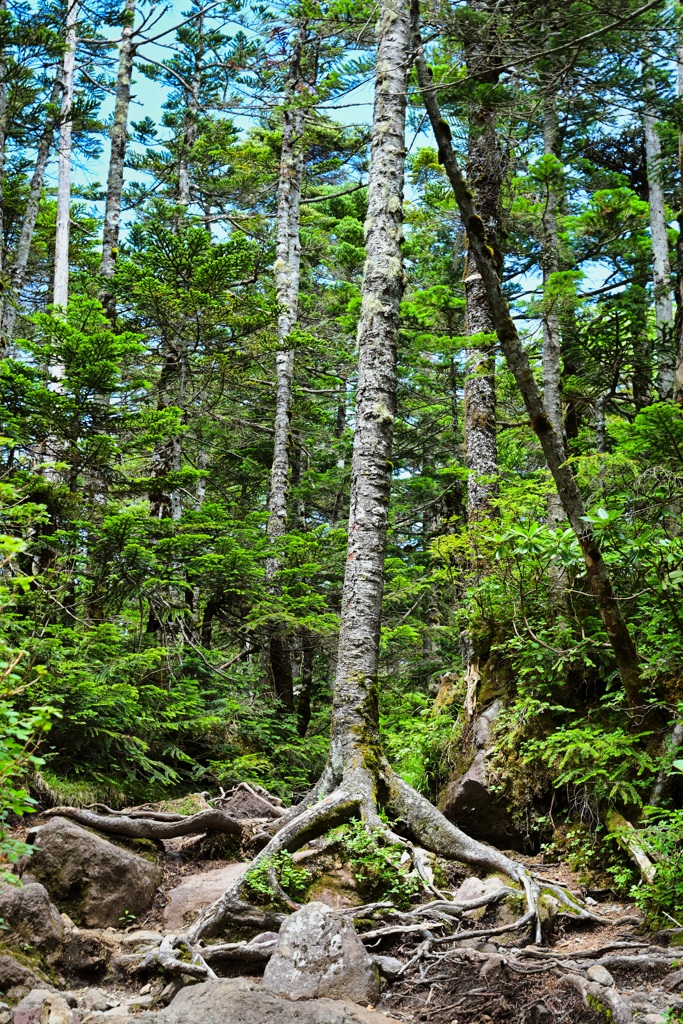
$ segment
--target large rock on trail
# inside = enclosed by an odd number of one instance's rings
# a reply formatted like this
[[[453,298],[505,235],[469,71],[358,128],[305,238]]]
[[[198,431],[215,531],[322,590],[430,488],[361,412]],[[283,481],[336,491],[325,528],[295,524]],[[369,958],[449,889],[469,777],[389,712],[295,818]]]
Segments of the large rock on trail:
[[[286,919],[281,927],[277,944],[264,973],[263,987],[274,994],[293,1000],[320,998],[345,999],[375,1003],[379,996],[379,976],[374,964],[349,920],[323,903],[314,902],[308,904]]]
[[[167,932],[181,932],[197,915],[200,911],[214,902],[250,867],[247,862],[228,864],[223,867],[186,876],[169,892],[166,906],[163,915],[163,926]]]
[[[7,927],[3,935],[3,940],[8,946],[29,944],[41,954],[49,956],[59,949],[63,939],[64,927],[59,911],[52,904],[44,886],[35,882],[21,886],[8,884],[0,885],[0,916],[6,923]]]
[[[396,1020],[373,1010],[367,1010],[350,1002],[323,998],[300,1002],[293,1006],[291,1002],[263,989],[258,983],[242,978],[230,979],[219,979],[183,988],[167,1008],[156,1013],[147,1013],[134,1018],[136,1024],[226,1024],[314,1024],[399,1024]],[[107,1014],[107,1024],[130,1024],[131,1017]]]
[[[30,830],[28,838],[36,847],[28,863],[29,874],[45,885],[55,903],[77,924],[92,928],[120,927],[121,919],[126,913],[139,916],[149,910],[162,874],[161,869],[143,858],[102,838],[64,818],[54,817],[43,826]]]
[[[12,1017],[12,1024],[74,1024],[74,1013],[65,998],[57,992],[46,989],[34,989],[15,1007]]]
[[[43,985],[47,987],[47,983],[28,967],[20,963],[12,955],[1,955],[0,960],[0,995],[11,1000],[21,999],[32,990]]]

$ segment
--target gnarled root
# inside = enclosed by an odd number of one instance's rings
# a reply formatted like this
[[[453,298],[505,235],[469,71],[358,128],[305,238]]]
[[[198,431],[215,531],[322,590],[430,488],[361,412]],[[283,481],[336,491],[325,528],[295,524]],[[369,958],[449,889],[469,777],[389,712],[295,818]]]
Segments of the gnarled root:
[[[160,812],[154,812],[148,816],[108,813],[100,814],[80,808],[70,807],[56,807],[44,812],[44,816],[58,816],[68,818],[78,823],[105,833],[139,839],[161,840],[204,833],[211,831],[242,838],[243,826],[239,820],[219,809],[209,809],[187,816],[171,814],[161,816]]]
[[[581,976],[573,973],[562,976],[562,983],[573,988],[581,995],[584,1006],[595,1011],[601,1012],[615,1024],[632,1024],[633,1018],[630,1006],[626,1004],[616,989],[589,981]]]
[[[539,884],[523,866],[496,850],[472,839],[447,820],[438,810],[396,775],[385,760],[381,758],[378,772],[372,772],[358,760],[347,768],[340,779],[336,779],[331,768],[326,769],[318,785],[297,808],[287,812],[274,824],[277,829],[274,836],[253,861],[252,870],[260,865],[271,868],[273,858],[283,851],[293,852],[331,828],[359,815],[369,828],[381,830],[389,842],[399,843],[411,852],[412,861],[426,889],[439,897],[439,910],[434,912],[432,926],[440,916],[442,924],[453,924],[465,909],[474,909],[448,900],[430,881],[419,853],[409,841],[391,831],[380,818],[378,802],[381,796],[383,806],[398,818],[422,847],[436,854],[484,870],[503,873],[521,886],[526,900],[526,911],[517,922],[494,929],[443,936],[434,941],[453,941],[474,935],[496,934],[535,925],[536,942],[542,941],[538,911]],[[253,906],[247,899],[249,876],[248,871],[210,907],[202,913],[188,934],[192,944],[215,933],[227,922],[247,924],[264,929],[279,927],[284,915]],[[410,915],[413,920],[390,925],[390,929],[416,931],[429,928],[430,922]],[[475,905],[480,906],[504,898],[496,892]]]
[[[155,965],[174,974],[181,974],[197,980],[208,980],[217,978],[215,973],[198,950],[192,947],[184,936],[166,936],[159,945],[141,956],[134,954],[118,957],[116,962],[118,966],[130,971],[138,972],[146,970]],[[189,959],[179,957],[176,951],[182,949],[189,955]]]

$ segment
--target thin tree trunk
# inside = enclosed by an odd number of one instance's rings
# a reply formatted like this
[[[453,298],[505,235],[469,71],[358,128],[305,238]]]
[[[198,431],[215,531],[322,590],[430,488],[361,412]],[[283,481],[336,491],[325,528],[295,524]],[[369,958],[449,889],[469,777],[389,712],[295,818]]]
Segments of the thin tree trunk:
[[[683,121],[678,128],[679,195],[678,200],[679,205],[678,220],[679,230],[677,247],[676,304],[677,302],[675,333],[677,352],[677,358],[674,385],[674,399],[683,406]],[[683,18],[679,18],[677,29],[677,46],[676,50],[677,70],[677,94],[679,101],[683,101]]]
[[[133,39],[133,22],[137,0],[126,0],[124,8],[125,22],[122,29],[122,37],[119,49],[119,60],[114,117],[110,135],[111,144],[104,217],[102,255],[100,265],[100,275],[107,283],[113,277],[118,250],[120,221],[127,141],[128,120],[131,95],[132,70],[136,49]],[[101,288],[100,299],[111,322],[115,320],[115,300],[108,283]]]
[[[290,467],[290,452],[291,398],[294,363],[294,352],[288,345],[291,332],[297,317],[300,277],[300,239],[299,232],[303,158],[301,144],[304,128],[304,109],[296,106],[305,33],[302,28],[295,42],[287,84],[283,114],[281,154],[278,192],[276,260],[274,270],[277,297],[280,309],[278,320],[278,350],[276,354],[276,400],[273,453],[267,534],[269,542],[273,544],[286,533]],[[275,692],[289,710],[293,710],[293,683],[289,646],[285,637],[275,634],[270,637],[270,666]],[[274,590],[273,580],[279,568],[278,558],[270,557],[266,566],[266,582]]]
[[[68,302],[69,278],[69,252],[72,142],[72,114],[76,49],[76,25],[78,13],[78,5],[76,0],[72,0],[67,12],[66,35],[66,49],[63,56],[62,79],[62,102],[60,124],[57,213],[55,248],[53,305],[57,308],[66,309]]]
[[[49,101],[45,125],[38,143],[36,162],[29,189],[28,198],[16,251],[11,269],[9,273],[12,296],[11,301],[6,300],[3,304],[1,332],[4,356],[12,341],[19,297],[24,284],[27,266],[44,184],[46,170],[52,145],[56,120],[55,110],[62,90],[61,77],[58,73],[54,81]]]
[[[443,119],[434,86],[425,62],[419,32],[419,0],[413,0],[413,11],[418,81],[444,167],[454,192],[471,248],[484,283],[500,344],[524,401],[533,428],[539,439],[549,468],[552,474],[566,515],[580,544],[592,590],[613,651],[627,698],[632,708],[641,707],[644,698],[638,653],[614,592],[609,572],[602,556],[597,538],[589,522],[580,492],[573,475],[566,463],[562,440],[551,424],[525,350],[520,339],[499,280],[494,238],[489,238],[461,172],[452,146],[449,126]]]
[[[658,374],[657,387],[660,399],[664,400],[672,396],[675,371],[675,359],[673,351],[673,311],[671,291],[671,274],[665,201],[661,179],[661,142],[657,129],[658,122],[652,104],[654,96],[655,85],[648,73],[647,62],[644,61],[645,89],[644,128],[653,266],[656,330],[656,341],[658,357]]]
[[[396,357],[400,304],[404,287],[402,244],[406,95],[410,61],[410,25],[406,10],[385,4],[380,17],[367,215],[365,224],[366,256],[362,290],[362,304],[358,335],[359,355],[352,468],[347,558],[344,579],[336,681],[334,696],[330,765],[334,772],[367,765],[371,747],[378,744],[378,657],[391,476],[391,456],[396,397]]]
[[[497,470],[495,363],[495,330],[481,276],[468,254],[464,278],[466,299],[466,335],[473,341],[466,354],[467,370],[464,391],[464,426],[466,463],[468,470],[468,517],[470,521],[491,517],[495,512],[492,502],[498,494]],[[476,203],[489,234],[499,239],[501,228],[501,192],[504,174],[504,161],[496,128],[496,111],[489,103],[479,103],[470,110],[467,167],[468,178],[474,193]],[[480,84],[495,84],[498,79],[497,64],[487,26],[483,34],[478,27],[476,37],[465,46],[468,76]],[[488,0],[477,0],[469,6],[476,12],[486,14],[491,9]]]
[[[189,161],[189,157],[196,141],[197,135],[197,119],[200,106],[200,98],[202,63],[204,55],[203,34],[203,15],[198,18],[196,23],[199,42],[196,50],[193,74],[190,84],[190,90],[187,96],[187,103],[185,112],[183,138],[178,166],[178,205],[186,208],[191,204],[192,194]]]
[[[550,422],[559,436],[563,437],[561,390],[561,343],[560,310],[547,291],[552,275],[560,271],[558,219],[557,218],[559,202],[555,189],[550,185],[546,193],[542,224],[542,266],[544,290],[543,345],[543,360],[544,401]],[[543,121],[544,155],[559,158],[561,148],[555,96],[551,89],[546,89],[543,98]],[[557,492],[554,488],[548,495],[548,520],[551,527],[557,526],[565,518]]]
[[[7,129],[7,70],[5,50],[3,46],[0,50],[0,279],[4,276],[5,265],[4,254],[5,243],[4,220],[4,187],[5,149]],[[6,13],[7,9],[6,0],[0,0],[0,12]],[[4,305],[4,296],[0,296],[0,318]]]

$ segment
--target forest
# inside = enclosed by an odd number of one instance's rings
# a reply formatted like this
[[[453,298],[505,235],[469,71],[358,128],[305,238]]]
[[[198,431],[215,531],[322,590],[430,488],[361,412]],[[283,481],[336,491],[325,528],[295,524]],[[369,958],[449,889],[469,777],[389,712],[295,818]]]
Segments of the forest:
[[[504,875],[521,895],[520,921],[542,942],[542,887],[530,865],[561,864],[582,890],[570,909],[583,922],[600,917],[590,893],[627,907],[661,950],[683,932],[683,9],[676,0],[377,0],[168,0],[0,0],[0,868],[7,884],[30,855],[32,818],[55,813],[105,833],[161,841],[141,809],[165,827],[171,808],[231,836],[235,793],[267,804],[274,820],[241,848],[253,867],[197,918],[187,940],[197,977],[212,977],[196,943],[232,921],[269,932],[305,899],[296,851],[330,837],[375,880],[364,895],[411,911],[422,887],[444,900],[448,862]],[[575,985],[590,1021],[593,978]],[[158,963],[183,973],[174,953],[161,944]],[[616,1024],[636,1018],[606,1000]],[[551,1020],[510,1014],[469,1020]]]

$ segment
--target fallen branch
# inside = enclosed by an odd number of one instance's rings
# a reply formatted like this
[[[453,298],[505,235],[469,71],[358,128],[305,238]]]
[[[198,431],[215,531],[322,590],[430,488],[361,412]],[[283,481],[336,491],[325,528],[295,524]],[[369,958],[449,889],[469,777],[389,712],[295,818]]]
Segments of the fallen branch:
[[[239,820],[223,811],[217,809],[205,810],[193,815],[167,820],[158,820],[152,817],[134,817],[130,815],[121,815],[99,814],[79,808],[71,807],[57,807],[44,812],[44,816],[49,817],[61,816],[75,821],[80,824],[106,833],[132,838],[161,840],[210,832],[217,832],[238,837],[242,837],[243,825]]]

